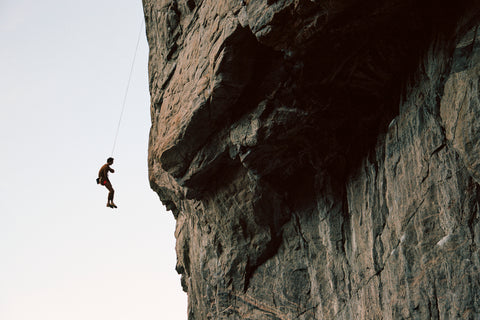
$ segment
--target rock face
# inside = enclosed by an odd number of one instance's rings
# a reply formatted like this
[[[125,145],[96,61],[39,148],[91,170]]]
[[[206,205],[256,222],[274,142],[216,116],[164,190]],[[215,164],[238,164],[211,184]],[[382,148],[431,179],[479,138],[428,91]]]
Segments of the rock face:
[[[151,130],[149,150],[150,184],[176,219],[177,271],[182,274],[182,287],[188,294],[188,319],[480,319],[480,97],[480,5],[479,1],[347,0],[143,0],[150,51]]]

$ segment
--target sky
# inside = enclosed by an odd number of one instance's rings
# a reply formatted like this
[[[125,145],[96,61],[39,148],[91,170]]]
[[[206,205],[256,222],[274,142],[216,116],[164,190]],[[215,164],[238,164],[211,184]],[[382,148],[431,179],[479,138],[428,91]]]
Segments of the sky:
[[[148,48],[142,23],[143,15],[141,0],[0,0],[0,320],[115,320],[186,319],[187,296],[181,289],[180,278],[175,271],[175,221],[171,212],[167,212],[148,184],[147,156],[150,121],[148,81]],[[111,154],[139,32],[141,36],[114,155],[114,173],[110,174],[118,209],[106,208],[107,190],[95,182],[99,168]]]

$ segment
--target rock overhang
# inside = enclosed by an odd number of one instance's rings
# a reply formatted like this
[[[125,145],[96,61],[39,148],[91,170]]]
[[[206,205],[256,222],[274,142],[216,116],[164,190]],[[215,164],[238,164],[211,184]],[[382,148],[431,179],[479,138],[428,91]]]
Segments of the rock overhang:
[[[402,94],[432,42],[455,36],[466,21],[463,7],[450,1],[362,1],[317,2],[307,1],[245,1],[213,8],[202,16],[197,5],[176,1],[162,9],[170,32],[167,36],[165,66],[174,63],[175,67],[161,85],[161,102],[153,105],[157,126],[163,127],[162,140],[154,152],[161,166],[183,187],[187,188],[189,197],[197,197],[212,184],[207,177],[240,165],[280,187],[296,177],[311,176],[311,171],[319,169],[334,172],[341,178],[374,146],[375,140],[397,113]],[[205,19],[199,31],[192,27],[199,17]],[[229,138],[241,134],[248,143]],[[222,29],[220,17],[226,21]]]

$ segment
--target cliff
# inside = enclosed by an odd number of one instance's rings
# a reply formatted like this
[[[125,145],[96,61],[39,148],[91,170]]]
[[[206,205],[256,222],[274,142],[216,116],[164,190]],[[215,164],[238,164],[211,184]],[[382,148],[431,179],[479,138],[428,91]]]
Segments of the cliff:
[[[149,68],[152,123],[149,148],[149,174],[151,186],[176,219],[177,270],[182,276],[181,286],[188,294],[188,319],[480,319],[480,184],[480,108],[479,91],[480,69],[480,5],[478,1],[348,0],[143,0],[150,53]]]

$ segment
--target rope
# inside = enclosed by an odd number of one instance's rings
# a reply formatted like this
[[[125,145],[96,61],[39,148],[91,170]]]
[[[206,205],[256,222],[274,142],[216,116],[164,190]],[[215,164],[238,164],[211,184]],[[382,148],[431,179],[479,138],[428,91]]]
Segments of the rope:
[[[131,81],[131,79],[138,50],[140,39],[141,34],[143,29],[144,20],[142,19],[140,28],[137,39],[136,47],[132,62],[128,79],[124,97],[123,100],[120,116],[117,127],[113,145],[111,153],[111,157],[113,157],[118,137],[120,127],[124,112],[126,105],[126,101]]]

